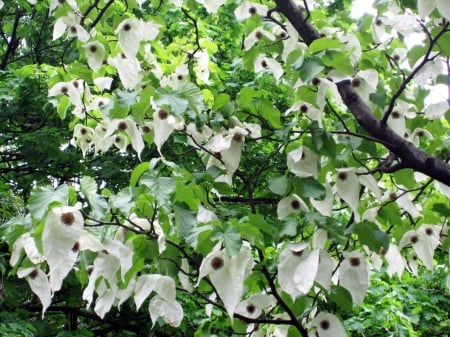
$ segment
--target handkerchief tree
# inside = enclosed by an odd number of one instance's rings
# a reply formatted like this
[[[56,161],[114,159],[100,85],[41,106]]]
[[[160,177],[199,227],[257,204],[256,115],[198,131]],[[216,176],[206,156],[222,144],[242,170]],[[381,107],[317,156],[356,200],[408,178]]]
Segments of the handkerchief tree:
[[[119,0],[16,1],[32,14],[35,5],[46,10],[52,23],[52,39],[65,45],[57,64],[35,65],[48,79],[48,99],[61,119],[66,120],[73,139],[63,146],[75,146],[87,163],[113,152],[119,158],[132,155],[134,161],[125,161],[119,171],[128,178],[122,185],[111,185],[89,170],[71,184],[36,186],[27,202],[27,212],[3,224],[1,233],[9,246],[11,277],[24,278],[41,302],[42,317],[60,306],[55,299],[69,281],[78,284],[84,317],[104,318],[130,311],[146,313],[150,330],[190,336],[351,336],[353,326],[346,323],[365,302],[371,282],[385,273],[393,281],[436,268],[443,271],[442,292],[450,289],[448,221],[450,214],[450,118],[448,97],[432,94],[450,79],[450,2],[442,0],[375,1],[372,14],[351,18],[352,0],[335,1]]]

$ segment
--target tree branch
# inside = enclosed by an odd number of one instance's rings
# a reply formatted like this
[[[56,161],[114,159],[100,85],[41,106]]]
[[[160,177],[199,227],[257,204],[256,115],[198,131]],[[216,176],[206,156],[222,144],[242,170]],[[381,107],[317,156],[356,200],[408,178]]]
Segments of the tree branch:
[[[345,104],[361,126],[372,136],[383,142],[384,146],[397,156],[405,167],[410,168],[423,173],[445,184],[450,186],[450,165],[438,158],[431,156],[419,149],[396,133],[390,128],[375,117],[371,110],[353,88],[349,80],[345,80],[336,84],[342,98]],[[277,10],[283,14],[292,24],[306,43],[309,44],[320,37],[318,31],[306,20],[305,16],[293,0],[275,0]]]
[[[449,24],[448,22],[442,29],[433,39],[429,33],[427,35],[429,36],[430,42],[429,46],[427,50],[423,59],[418,66],[416,66],[402,83],[390,100],[389,105],[382,118],[380,122],[386,126],[388,118],[393,111],[395,104],[397,100],[401,95],[407,87],[407,86],[416,75],[427,63],[436,57],[430,57],[432,51],[435,45],[439,39],[447,30]],[[423,29],[427,32],[425,28]]]
[[[275,0],[276,5],[276,9],[284,15],[291,23],[300,35],[306,44],[309,45],[315,40],[319,38],[320,36],[319,32],[314,28],[308,20],[308,18],[304,13],[301,7],[292,0]]]
[[[17,35],[17,31],[22,14],[20,7],[17,7],[14,21],[11,34],[7,48],[2,58],[2,63],[1,61],[0,69],[5,70],[8,63],[8,60],[10,56],[14,55],[15,51],[17,48],[19,44],[19,39]]]
[[[360,124],[368,133],[376,138],[384,141],[387,148],[399,158],[404,167],[410,168],[423,173],[450,186],[450,165],[439,159],[429,155],[417,148],[411,143],[396,133],[390,128],[382,124],[382,122],[375,117],[368,106],[363,101],[353,88],[350,81],[348,80],[337,83],[338,90],[344,102]]]

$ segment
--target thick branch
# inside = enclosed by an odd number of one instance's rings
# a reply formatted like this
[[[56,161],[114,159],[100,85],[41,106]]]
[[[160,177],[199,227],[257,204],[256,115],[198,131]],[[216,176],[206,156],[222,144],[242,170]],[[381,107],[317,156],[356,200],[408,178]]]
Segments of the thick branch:
[[[344,102],[355,117],[360,125],[371,135],[376,138],[383,140],[386,147],[399,158],[404,166],[423,173],[450,186],[450,165],[439,159],[429,155],[417,148],[410,142],[400,136],[387,126],[383,125],[381,121],[374,116],[370,109],[363,101],[359,95],[354,90],[350,81],[346,80],[338,83],[337,86],[340,94]]]
[[[344,102],[361,126],[372,136],[382,141],[385,146],[401,160],[402,165],[423,173],[445,184],[450,186],[450,165],[439,159],[429,155],[417,148],[411,143],[407,141],[396,133],[386,125],[383,125],[380,120],[375,117],[370,109],[363,101],[353,88],[350,81],[346,80],[336,84]],[[307,21],[305,16],[293,0],[275,0],[276,4],[276,9],[280,12],[291,22],[307,45],[311,44],[314,40],[319,38],[319,32]]]
[[[283,13],[285,17],[289,20],[294,27],[307,45],[311,44],[312,42],[320,37],[320,35],[318,32],[311,24],[308,20],[303,11],[303,8],[291,0],[275,0],[276,4],[276,8],[279,12]]]
[[[19,24],[20,18],[21,20],[22,15],[20,7],[17,7],[15,15],[15,17],[11,34],[7,47],[7,48],[2,58],[2,63],[1,61],[0,69],[4,70],[5,69],[8,62],[9,57],[13,56],[19,44],[19,39],[17,35],[17,31]]]
[[[386,125],[389,117],[393,111],[395,104],[397,100],[405,90],[407,86],[422,68],[431,60],[430,56],[435,45],[439,39],[447,30],[449,23],[447,22],[446,24],[436,36],[435,38],[430,37],[430,41],[429,46],[427,50],[423,59],[418,66],[415,67],[406,79],[405,79],[392,97],[390,101],[389,105],[383,116],[381,120],[382,124]]]

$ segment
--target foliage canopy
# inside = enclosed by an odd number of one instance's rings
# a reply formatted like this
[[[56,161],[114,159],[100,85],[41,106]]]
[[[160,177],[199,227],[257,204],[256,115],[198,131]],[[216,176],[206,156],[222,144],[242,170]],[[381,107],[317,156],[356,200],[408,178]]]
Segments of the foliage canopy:
[[[331,336],[364,335],[443,336],[450,327],[448,292],[450,287],[448,221],[450,214],[450,116],[448,99],[430,95],[440,86],[449,84],[450,70],[450,4],[443,0],[375,0],[373,14],[351,17],[352,0],[328,1],[126,0],[71,0],[31,1],[0,1],[2,45],[0,98],[2,219],[0,269],[2,273],[0,331],[6,335],[38,336],[47,334],[45,321],[36,321],[30,313],[46,316],[63,312],[65,331],[54,332],[58,336],[232,336]]]

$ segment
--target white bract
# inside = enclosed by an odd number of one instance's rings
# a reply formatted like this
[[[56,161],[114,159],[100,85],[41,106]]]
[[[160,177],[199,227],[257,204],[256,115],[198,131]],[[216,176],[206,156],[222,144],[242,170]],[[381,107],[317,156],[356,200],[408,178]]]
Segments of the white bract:
[[[425,236],[428,240],[433,250],[435,250],[438,246],[440,244],[441,236],[445,237],[446,233],[445,231],[446,227],[441,225],[436,225],[424,224],[416,231],[419,231],[417,232],[425,235]]]
[[[360,198],[359,199],[360,187],[360,183],[358,177],[355,172],[355,168],[346,168],[344,169],[338,169],[337,172],[336,186],[339,197],[343,199],[349,206],[354,213],[358,216],[358,209]]]
[[[438,9],[442,16],[446,18],[448,20],[450,20],[450,3],[446,0],[436,0],[436,5]]]
[[[257,318],[265,311],[269,310],[276,305],[276,299],[271,295],[269,295],[262,293],[258,294],[254,294],[247,299],[239,304],[236,309],[236,313],[243,316],[251,318]]]
[[[49,267],[49,278],[52,291],[56,291],[60,289],[64,279],[73,267],[80,247],[78,241],[83,231],[84,221],[82,214],[77,208],[65,206],[63,207],[56,207],[51,210],[47,216],[42,236],[43,254]]]
[[[324,312],[320,312],[314,319],[311,323],[311,327],[313,327],[315,334],[312,332],[311,336],[315,335],[319,337],[347,337],[344,326],[340,320],[334,315],[330,313]]]
[[[10,258],[10,265],[15,266],[19,261],[22,251],[24,250],[26,255],[30,260],[34,264],[38,264],[43,263],[45,259],[40,253],[37,247],[33,237],[31,237],[30,233],[25,233],[20,236],[16,240],[13,245]]]
[[[202,4],[209,13],[216,14],[221,6],[224,4],[225,4],[226,0],[195,0],[199,3]]]
[[[99,70],[103,64],[105,56],[105,50],[104,45],[97,41],[92,42],[87,43],[84,45],[85,49],[86,56],[88,63],[88,65],[94,70]]]
[[[432,84],[436,83],[436,80],[439,75],[443,73],[443,65],[440,59],[438,57],[438,59],[428,62],[418,71],[414,77],[415,82],[419,85],[423,86],[427,84]]]
[[[101,91],[105,90],[109,90],[113,81],[113,78],[109,77],[98,77],[94,79],[94,83],[100,90]]]
[[[399,248],[402,249],[407,246],[411,245],[414,251],[423,263],[427,269],[432,270],[433,268],[433,254],[434,256],[433,239],[427,236],[424,232],[420,232],[415,230],[408,230],[402,237],[399,244]]]
[[[319,110],[324,111],[328,99],[332,101],[341,107],[343,104],[342,99],[337,88],[336,84],[329,80],[325,78],[320,78],[319,81],[317,95],[317,100],[316,100]]]
[[[237,19],[240,21],[244,20],[248,18],[253,15],[255,15],[266,16],[268,11],[268,7],[264,5],[254,2],[248,1],[244,1],[235,9],[234,13]]]
[[[331,185],[327,182],[325,184],[325,197],[323,200],[319,200],[311,198],[310,199],[311,203],[318,212],[325,216],[330,216],[332,213],[332,208],[334,200],[334,196]]]
[[[195,54],[195,57],[197,61],[196,74],[197,77],[205,84],[210,84],[210,72],[208,67],[209,65],[209,54],[205,51],[200,51]]]
[[[106,132],[104,136],[106,138],[117,132],[122,133],[126,133],[130,138],[132,147],[136,151],[139,158],[140,158],[141,153],[145,146],[140,133],[137,127],[135,122],[129,118],[123,119],[114,119],[109,122]]]
[[[189,265],[189,264],[186,258],[182,258],[181,261],[180,269],[178,273],[178,278],[184,290],[185,290],[190,293],[192,293],[194,289],[193,285],[190,280],[189,275],[190,270]]]
[[[316,177],[318,173],[318,162],[319,158],[318,155],[307,147],[302,146],[292,151],[287,154],[287,166],[289,170],[297,176],[302,177]]]
[[[416,147],[420,147],[421,139],[425,137],[426,138],[430,140],[431,140],[434,138],[432,134],[428,130],[420,128],[415,128],[410,137],[411,138],[410,140]]]
[[[391,19],[390,19],[386,17],[378,17],[373,21],[372,30],[373,37],[375,42],[378,43],[383,43],[387,41],[391,36],[391,34],[387,32],[387,26],[391,26]]]
[[[24,268],[20,267],[17,271],[17,275],[20,279],[26,277],[28,282],[31,289],[38,297],[42,304],[42,319],[45,312],[51,303],[52,293],[50,285],[46,275],[42,270],[35,267]]]
[[[286,116],[292,112],[298,112],[301,114],[306,114],[306,116],[310,119],[318,122],[319,127],[323,127],[323,120],[322,122],[323,114],[323,110],[317,109],[316,107],[309,103],[301,101],[295,103],[292,107],[285,111]]]
[[[189,69],[187,65],[188,64],[183,63],[179,65],[178,65],[175,70],[174,72],[167,76],[161,76],[160,79],[160,83],[161,87],[168,87],[174,90],[178,89],[188,82]]]
[[[375,196],[378,200],[382,200],[382,195],[377,181],[372,174],[367,171],[367,169],[363,168],[362,168],[357,169],[357,170],[359,182],[370,190]]]
[[[108,63],[117,69],[120,79],[125,89],[135,89],[142,80],[142,76],[140,63],[138,59],[134,56],[127,56],[124,52],[113,57],[108,57]]]
[[[161,154],[161,148],[166,141],[174,130],[178,130],[184,128],[184,122],[182,118],[176,117],[172,115],[166,110],[162,108],[158,108],[152,101],[152,105],[154,108],[153,118],[153,122],[154,142],[157,148],[159,153]]]
[[[440,118],[444,116],[444,115],[450,108],[448,101],[442,101],[440,102],[432,103],[428,105],[425,111],[425,115],[428,119],[432,120]]]
[[[76,0],[69,0],[65,1],[55,0],[51,0],[50,5],[50,12],[52,12],[57,7],[61,6],[66,3],[76,12],[79,12],[78,6],[76,2]]]
[[[120,23],[116,30],[116,34],[118,34],[118,42],[123,52],[126,56],[131,58],[135,57],[138,51],[141,40],[153,40],[159,33],[159,29],[160,25],[152,22],[145,22],[137,18],[127,18]]]
[[[173,300],[167,300],[162,298],[158,294],[151,299],[149,306],[149,310],[151,318],[153,322],[153,326],[155,325],[158,318],[163,318],[164,322],[173,327],[178,327],[181,323],[184,316],[183,308],[177,301]]]
[[[375,93],[377,89],[378,79],[378,75],[377,70],[371,69],[364,70],[358,71],[353,80],[352,84],[356,91],[360,96],[366,104],[371,104],[370,98],[370,94]]]
[[[243,244],[239,254],[229,257],[225,250],[220,250],[220,245],[216,245],[212,252],[207,255],[203,260],[199,271],[198,284],[202,278],[208,276],[215,288],[226,309],[231,319],[242,297],[244,289],[244,281],[251,273],[253,266],[253,261],[250,248],[247,244]]]
[[[406,262],[404,258],[401,254],[398,246],[392,243],[390,243],[388,250],[384,256],[388,264],[387,274],[391,277],[395,274],[400,278],[406,266]]]
[[[240,126],[236,126],[233,128],[218,134],[211,138],[207,145],[208,149],[212,155],[209,158],[207,164],[207,168],[214,166],[226,170],[227,173],[219,176],[216,181],[224,182],[230,185],[232,184],[232,177],[239,166],[242,150],[245,138],[249,133],[249,131]]]
[[[245,38],[244,43],[244,49],[247,50],[251,49],[257,42],[265,38],[270,40],[271,41],[275,41],[275,36],[270,32],[262,28],[257,27],[259,28],[256,28]]]
[[[68,96],[71,103],[76,106],[81,106],[82,102],[80,92],[75,85],[73,81],[69,82],[60,82],[56,84],[51,88],[49,90],[48,95],[49,97],[61,95],[66,95]]]
[[[186,127],[186,133],[191,137],[188,137],[188,141],[190,145],[196,148],[200,149],[199,145],[204,145],[213,135],[213,130],[206,125],[205,125],[200,129],[199,130],[195,124],[196,123],[189,123]]]
[[[280,254],[278,268],[278,281],[282,290],[291,296],[294,301],[298,297],[307,294],[311,289],[315,280],[319,265],[319,258],[320,254],[318,249],[311,252],[308,248],[309,243],[305,242],[289,244]]]
[[[142,231],[152,231],[157,238],[159,253],[161,253],[165,250],[166,246],[166,237],[162,228],[157,220],[155,219],[151,222],[146,218],[140,218],[134,213],[129,216],[129,221],[126,221],[124,225],[128,227]]]
[[[258,55],[254,63],[254,70],[256,73],[260,73],[268,69],[269,70],[271,71],[277,82],[278,82],[284,72],[279,62],[272,58],[269,58],[262,55]]]
[[[437,8],[441,15],[447,19],[448,20],[450,20],[450,3],[446,0],[418,0],[418,8],[419,14],[423,19],[427,17],[435,8]]]
[[[81,20],[80,16],[69,12],[67,16],[64,16],[57,19],[54,25],[53,34],[53,40],[55,40],[62,36],[67,28],[67,37],[74,37],[83,42],[89,41],[90,35],[80,24],[80,20]]]
[[[277,205],[277,215],[279,220],[281,220],[290,215],[290,214],[294,214],[300,212],[301,210],[306,212],[310,210],[309,209],[305,202],[297,195],[293,194],[280,200],[278,204]]]
[[[73,140],[72,144],[78,147],[82,150],[83,157],[85,157],[88,152],[90,151],[94,144],[93,139],[94,141],[94,131],[92,128],[85,126],[81,124],[76,124],[73,133]]]
[[[413,217],[420,217],[421,215],[421,206],[417,204],[414,203],[412,194],[411,193],[407,193],[403,192],[404,193],[396,192],[392,192],[388,195],[390,199],[394,199],[400,208],[404,209],[406,211]]]
[[[350,292],[354,303],[360,305],[363,301],[369,285],[369,279],[368,266],[365,257],[358,251],[353,251],[348,253],[344,253],[345,258],[341,264],[339,270],[339,283]]]

